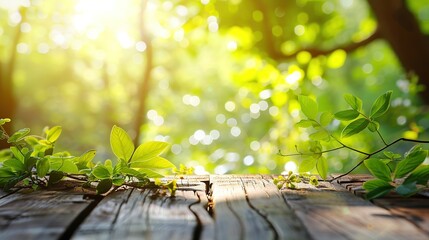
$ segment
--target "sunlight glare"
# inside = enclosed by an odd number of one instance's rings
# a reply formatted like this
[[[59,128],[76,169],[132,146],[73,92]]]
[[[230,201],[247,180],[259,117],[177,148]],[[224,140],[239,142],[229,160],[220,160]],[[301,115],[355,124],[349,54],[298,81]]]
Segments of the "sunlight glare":
[[[285,171],[288,172],[290,171],[295,172],[297,171],[297,166],[295,162],[293,161],[288,161],[284,166]]]

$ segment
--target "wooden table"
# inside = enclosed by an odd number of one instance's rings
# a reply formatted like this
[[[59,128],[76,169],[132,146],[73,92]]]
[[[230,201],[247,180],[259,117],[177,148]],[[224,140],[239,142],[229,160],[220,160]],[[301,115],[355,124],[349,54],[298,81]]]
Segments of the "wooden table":
[[[429,195],[425,193],[408,199],[390,196],[370,202],[362,198],[363,191],[361,185],[369,177],[365,175],[355,175],[346,177],[331,183],[323,182],[317,187],[302,183],[298,184],[299,190],[283,189],[279,191],[272,182],[272,177],[267,175],[211,175],[209,176],[190,176],[178,181],[180,188],[173,199],[158,189],[125,189],[112,192],[104,197],[84,194],[78,190],[70,191],[53,191],[43,190],[32,192],[0,193],[0,239],[163,239],[197,240],[221,239],[253,239],[257,240],[274,239],[429,239]]]

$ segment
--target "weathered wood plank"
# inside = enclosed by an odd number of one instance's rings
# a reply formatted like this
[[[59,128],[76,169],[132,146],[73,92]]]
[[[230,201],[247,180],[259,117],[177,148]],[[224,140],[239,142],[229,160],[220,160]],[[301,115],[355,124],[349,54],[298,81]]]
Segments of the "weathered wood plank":
[[[394,194],[390,194],[382,198],[372,200],[373,203],[390,211],[392,215],[398,216],[408,220],[408,221],[416,226],[424,232],[429,236],[429,198],[421,194],[421,196],[417,195],[412,197],[406,198],[401,197]],[[362,184],[367,180],[371,179],[370,175],[354,175],[350,176],[346,176],[345,181],[339,181],[340,185],[344,187],[358,196],[364,197],[365,190],[362,188]]]
[[[203,202],[208,200],[200,200],[206,197],[204,191],[178,190],[174,198],[168,196],[161,193],[159,189],[126,189],[128,190],[114,192],[103,199],[76,232],[72,239],[179,239],[183,240],[190,239],[194,239],[195,235],[201,235],[208,239],[214,234],[212,226],[213,222],[208,213],[204,208]],[[206,188],[200,186],[196,189]]]
[[[64,192],[48,191],[36,191],[31,193],[14,193],[3,198],[0,207],[0,239],[57,239],[68,234],[73,228],[73,223],[86,209],[91,208],[91,204],[94,200],[84,199],[83,195]]]
[[[304,239],[309,238],[305,231],[296,220],[296,218],[285,203],[280,194],[273,184],[259,176],[248,176],[238,175],[216,176],[211,176],[212,192],[212,196],[214,204],[216,233],[216,239]]]
[[[313,239],[414,239],[428,239],[427,235],[415,226],[402,217],[393,215],[387,210],[374,205],[368,201],[356,196],[344,189],[338,188],[326,182],[322,182],[317,188],[307,184],[299,184],[300,190],[291,190],[287,189],[283,190],[283,195],[288,203],[295,211],[299,218],[307,228]]]

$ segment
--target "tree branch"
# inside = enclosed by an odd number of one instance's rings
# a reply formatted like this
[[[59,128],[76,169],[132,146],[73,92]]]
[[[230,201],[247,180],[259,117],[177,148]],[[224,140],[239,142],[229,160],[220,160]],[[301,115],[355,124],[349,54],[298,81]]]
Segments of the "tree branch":
[[[359,42],[350,43],[349,45],[341,46],[333,47],[335,48],[325,50],[316,48],[305,48],[297,50],[295,53],[287,55],[277,51],[273,56],[275,60],[287,60],[293,58],[295,58],[300,52],[305,51],[309,52],[313,58],[318,56],[331,54],[333,52],[337,50],[343,50],[348,53],[352,52],[357,49],[363,46],[365,46],[381,37],[380,31],[377,28],[372,35],[371,35],[367,38]]]

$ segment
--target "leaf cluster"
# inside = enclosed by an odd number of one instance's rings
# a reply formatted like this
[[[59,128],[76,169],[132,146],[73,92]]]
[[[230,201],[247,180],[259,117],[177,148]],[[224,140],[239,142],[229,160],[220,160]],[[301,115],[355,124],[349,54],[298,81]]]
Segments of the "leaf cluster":
[[[57,183],[65,178],[73,179],[82,182],[83,186],[96,186],[96,192],[100,194],[108,192],[112,188],[132,183],[135,186],[145,186],[150,182],[150,178],[164,177],[160,170],[176,168],[171,162],[161,156],[169,147],[168,143],[157,141],[146,142],[136,148],[127,132],[118,126],[113,126],[110,136],[110,143],[112,151],[116,157],[115,161],[108,159],[103,162],[93,162],[96,155],[96,150],[89,150],[79,156],[73,156],[67,151],[54,153],[55,144],[61,134],[62,130],[60,126],[45,129],[43,136],[29,135],[30,129],[26,128],[21,129],[9,136],[4,130],[3,125],[10,121],[10,119],[0,119],[0,125],[1,135],[11,146],[0,159],[2,163],[0,167],[0,186],[7,191],[19,184],[25,187],[31,186],[32,188],[47,187]],[[174,181],[164,184],[173,193],[176,185]]]
[[[350,108],[332,114],[328,112],[319,113],[317,101],[307,96],[298,96],[298,100],[305,118],[296,124],[297,127],[305,128],[310,130],[308,148],[304,153],[296,147],[298,154],[291,154],[285,155],[278,153],[282,156],[301,156],[303,159],[299,167],[299,172],[308,172],[316,168],[320,176],[325,180],[328,172],[328,162],[324,155],[325,153],[332,152],[344,149],[364,155],[364,158],[354,167],[349,171],[341,176],[347,175],[356,168],[363,163],[376,178],[365,183],[363,187],[368,191],[367,198],[371,199],[383,196],[393,190],[402,196],[411,196],[419,191],[428,184],[429,176],[429,166],[423,164],[428,152],[419,146],[415,146],[403,156],[384,150],[402,141],[409,142],[429,143],[429,141],[399,138],[389,143],[386,142],[379,130],[380,126],[379,118],[387,112],[390,106],[392,91],[388,91],[377,98],[372,104],[368,115],[364,110],[363,105],[363,101],[359,98],[350,94],[345,94],[344,99]],[[351,137],[364,131],[366,129],[376,134],[384,146],[370,153],[367,153],[359,149],[346,145],[342,139]],[[331,130],[330,126],[334,118],[343,123],[339,126],[345,126],[340,130],[340,134],[336,135],[335,130]],[[324,150],[321,143],[333,142],[339,146],[331,149]],[[383,157],[375,157],[382,152]],[[406,178],[399,184],[403,178]]]
[[[403,157],[399,154],[395,154],[390,152],[384,152],[384,156],[381,158],[370,158],[365,160],[364,163],[367,168],[376,179],[370,180],[363,184],[363,188],[368,192],[366,196],[369,199],[381,197],[387,194],[393,190],[400,195],[405,197],[413,195],[423,188],[428,186],[429,174],[429,165],[422,165],[427,156],[428,152],[417,145],[410,150],[409,152],[405,153]],[[403,181],[398,181],[398,179],[403,179]]]
[[[311,176],[307,174],[301,174],[303,175],[296,174],[291,171],[290,170],[286,176],[280,175],[277,177],[273,179],[273,183],[277,186],[278,189],[282,189],[285,185],[285,187],[291,189],[295,189],[297,188],[296,183],[304,182],[305,183],[309,183],[312,185],[316,186],[319,184],[316,176]]]

